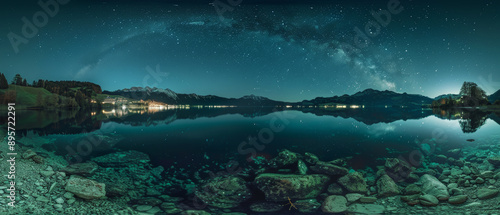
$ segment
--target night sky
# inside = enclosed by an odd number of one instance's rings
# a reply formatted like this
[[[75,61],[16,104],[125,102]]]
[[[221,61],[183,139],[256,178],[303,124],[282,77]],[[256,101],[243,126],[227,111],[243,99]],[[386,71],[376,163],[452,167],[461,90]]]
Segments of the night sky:
[[[258,1],[244,0],[234,7],[225,0],[194,3],[178,3],[170,1],[79,1],[73,0],[59,7],[58,12],[48,16],[48,23],[44,25],[37,1],[10,1],[1,5],[0,14],[2,22],[0,26],[0,69],[10,81],[17,72],[30,82],[36,79],[89,81],[101,85],[104,90],[116,90],[134,86],[168,88],[179,93],[211,94],[227,97],[238,97],[253,94],[284,101],[293,101],[355,93],[368,88],[420,94],[432,97],[447,93],[458,93],[463,81],[475,81],[490,95],[500,88],[500,19],[498,15],[500,4],[495,1],[415,1],[401,0],[389,22],[384,22],[387,17],[381,16],[383,22],[377,22],[371,12],[383,13],[388,10],[388,1],[306,1],[301,1]],[[25,38],[22,32],[23,16],[32,21],[35,14],[40,15],[38,32],[31,38]],[[369,38],[369,43],[362,43],[356,28]],[[17,35],[17,53],[9,38]],[[18,41],[20,37],[24,38],[27,44]],[[228,9],[220,15],[223,8]],[[367,24],[372,26],[365,30]]]

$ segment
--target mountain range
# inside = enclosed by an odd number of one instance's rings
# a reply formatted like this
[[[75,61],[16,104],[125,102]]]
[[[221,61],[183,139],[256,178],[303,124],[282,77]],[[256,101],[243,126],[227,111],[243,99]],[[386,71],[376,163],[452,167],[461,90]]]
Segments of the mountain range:
[[[311,106],[312,105],[334,105],[338,104],[349,105],[364,105],[370,107],[396,106],[417,107],[430,104],[435,100],[452,97],[456,99],[461,96],[457,94],[447,94],[438,96],[434,98],[430,98],[422,95],[415,94],[399,93],[387,90],[383,91],[368,89],[356,93],[352,95],[347,95],[328,97],[320,97],[310,100],[305,100],[301,102],[285,102],[272,100],[265,97],[253,95],[249,95],[238,98],[228,98],[212,95],[207,95],[187,94],[177,93],[169,89],[165,89],[145,87],[133,87],[120,90],[112,91],[103,91],[104,94],[121,96],[138,100],[152,100],[174,105],[184,104],[195,105],[224,105],[247,106],[266,106],[289,105]],[[489,96],[489,101],[493,102],[500,99],[500,90]]]
[[[113,95],[117,95],[130,98],[137,100],[152,100],[174,105],[184,104],[195,105],[224,105],[247,106],[269,106],[284,105],[286,102],[275,101],[261,96],[249,95],[238,98],[227,98],[211,95],[204,96],[195,94],[186,94],[176,93],[169,89],[165,89],[145,87],[146,88],[138,87],[132,87],[132,88],[114,91],[104,91],[103,94]]]

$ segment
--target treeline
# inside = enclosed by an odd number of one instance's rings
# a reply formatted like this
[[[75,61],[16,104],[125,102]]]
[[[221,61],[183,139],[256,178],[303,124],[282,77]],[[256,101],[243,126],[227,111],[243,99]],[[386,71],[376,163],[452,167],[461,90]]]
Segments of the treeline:
[[[11,82],[12,85],[41,88],[45,89],[53,95],[44,95],[40,92],[37,92],[36,99],[36,106],[33,108],[74,108],[79,107],[84,109],[93,108],[101,108],[100,102],[93,102],[92,98],[103,92],[99,85],[90,82],[68,81],[49,81],[40,79],[29,84],[28,81],[19,74],[16,74]],[[0,73],[0,89],[8,89],[9,85],[4,74]]]
[[[451,96],[447,98],[443,98],[438,100],[433,101],[432,107],[446,109],[458,107],[476,107],[488,105],[491,105],[491,102],[489,101],[485,91],[479,87],[476,83],[472,82],[464,82],[460,90],[460,98],[454,100]],[[500,101],[496,101],[495,104],[500,104]]]

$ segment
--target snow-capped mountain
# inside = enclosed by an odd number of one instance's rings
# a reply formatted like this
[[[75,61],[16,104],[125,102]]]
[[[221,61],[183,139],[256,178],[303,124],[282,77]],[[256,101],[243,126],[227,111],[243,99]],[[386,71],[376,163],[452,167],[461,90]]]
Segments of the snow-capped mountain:
[[[178,104],[201,105],[225,105],[248,106],[272,106],[285,104],[284,102],[274,101],[262,96],[250,95],[244,96],[240,98],[227,98],[211,95],[204,96],[195,94],[184,94],[176,93],[169,89],[165,89],[145,87],[131,87],[131,88],[114,91],[113,92],[107,91],[103,92],[106,94],[113,95],[118,95],[138,100],[152,100],[169,104]]]

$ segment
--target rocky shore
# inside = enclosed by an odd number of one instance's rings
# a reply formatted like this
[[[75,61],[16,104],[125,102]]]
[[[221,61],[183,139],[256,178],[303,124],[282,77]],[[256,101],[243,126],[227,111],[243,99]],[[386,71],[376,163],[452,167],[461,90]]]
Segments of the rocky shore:
[[[64,158],[35,144],[24,144],[17,147],[18,156],[16,164],[16,208],[8,207],[8,180],[4,177],[0,186],[0,214],[170,214],[193,215],[296,214],[480,214],[498,213],[500,209],[500,153],[500,145],[472,145],[466,148],[441,151],[424,156],[416,166],[402,157],[384,158],[385,164],[377,167],[355,170],[348,166],[350,157],[325,162],[311,153],[300,154],[286,150],[281,151],[278,156],[268,161],[261,159],[248,167],[215,175],[202,170],[191,176],[175,169],[152,165],[148,155],[137,151],[124,151],[103,155],[82,163],[69,164]],[[3,141],[0,147],[3,156],[0,165],[1,172],[8,172],[9,165],[6,159],[7,144]],[[44,141],[50,143],[50,139],[38,138],[36,142]]]

